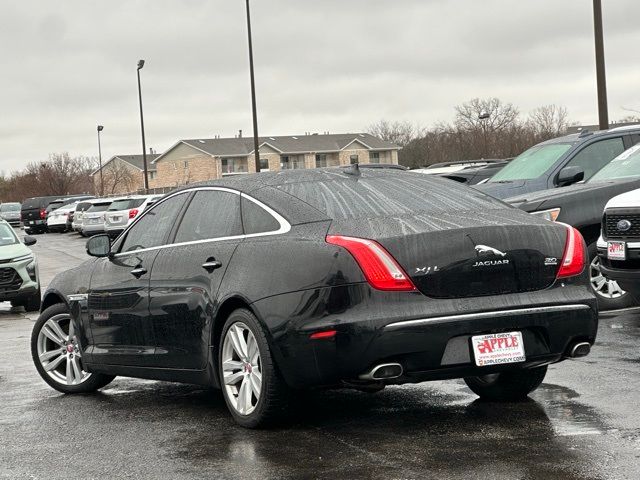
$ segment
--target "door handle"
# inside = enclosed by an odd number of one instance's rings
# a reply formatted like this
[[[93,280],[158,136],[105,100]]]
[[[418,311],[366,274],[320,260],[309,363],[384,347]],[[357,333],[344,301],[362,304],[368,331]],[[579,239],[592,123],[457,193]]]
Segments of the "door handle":
[[[147,271],[144,267],[140,266],[135,268],[130,272],[130,273],[137,278],[139,278],[143,275],[147,273]]]
[[[208,258],[206,262],[202,264],[202,267],[210,273],[219,268],[222,267],[222,263],[219,261],[215,260],[215,258]]]

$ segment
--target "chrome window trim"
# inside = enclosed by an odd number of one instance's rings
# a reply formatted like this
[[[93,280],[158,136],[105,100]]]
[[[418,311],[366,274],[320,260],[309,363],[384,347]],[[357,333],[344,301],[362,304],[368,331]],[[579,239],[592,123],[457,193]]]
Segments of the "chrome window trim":
[[[254,203],[263,209],[268,213],[278,222],[279,226],[277,230],[252,234],[246,234],[210,239],[197,240],[185,242],[173,243],[142,249],[133,250],[128,252],[120,252],[112,256],[116,258],[144,252],[183,246],[224,241],[284,234],[291,230],[291,225],[284,217],[262,202],[242,192],[224,187],[193,187],[195,188],[184,189],[169,195],[154,204],[150,209],[145,211],[139,218],[125,229],[121,235],[123,239],[130,229],[134,227],[146,214],[169,199],[181,194],[189,192],[208,191],[222,191],[238,195]]]
[[[585,304],[573,304],[569,305],[561,305],[542,307],[535,307],[518,309],[493,311],[465,314],[435,317],[395,322],[385,326],[383,330],[396,330],[418,326],[456,321],[506,317],[516,315],[529,315],[541,313],[549,313],[584,310],[592,308]]]

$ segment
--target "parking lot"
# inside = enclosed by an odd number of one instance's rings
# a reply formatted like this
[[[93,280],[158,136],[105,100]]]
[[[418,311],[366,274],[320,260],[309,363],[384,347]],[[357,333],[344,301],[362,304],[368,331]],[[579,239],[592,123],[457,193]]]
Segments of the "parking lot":
[[[5,358],[0,367],[0,435],[2,442],[0,477],[5,478],[371,478],[634,478],[640,476],[640,412],[636,406],[640,384],[638,343],[640,339],[640,313],[633,311],[602,314],[598,340],[590,356],[552,366],[543,386],[533,393],[530,401],[517,404],[501,404],[477,401],[461,380],[392,387],[373,395],[348,390],[301,393],[285,423],[276,429],[252,431],[241,428],[232,421],[220,393],[194,386],[119,378],[95,395],[64,396],[49,388],[36,373],[29,353],[29,336],[36,315],[12,310],[6,302],[0,311],[0,348]],[[44,234],[33,248],[38,256],[44,286],[58,273],[85,260],[84,239],[75,234]]]

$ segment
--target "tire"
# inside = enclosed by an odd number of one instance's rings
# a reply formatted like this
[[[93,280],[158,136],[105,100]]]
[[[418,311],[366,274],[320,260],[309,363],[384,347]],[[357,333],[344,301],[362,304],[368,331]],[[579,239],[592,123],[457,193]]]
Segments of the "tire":
[[[263,328],[253,313],[245,309],[238,309],[231,313],[225,323],[220,338],[217,367],[223,396],[231,415],[238,424],[246,428],[256,428],[265,426],[274,422],[281,416],[288,402],[289,390],[277,369],[270,351],[269,345]],[[241,346],[245,345],[245,355],[239,355],[233,339],[233,334],[242,336]],[[257,396],[254,384],[256,368],[261,377]],[[241,402],[240,395],[248,391],[248,402]],[[225,371],[227,379],[234,377],[236,381],[225,384]],[[253,344],[257,346],[257,360],[253,349]],[[253,338],[255,343],[250,342],[249,332]],[[235,362],[232,368],[230,362]]]
[[[70,321],[69,310],[65,304],[55,304],[42,312],[34,326],[31,338],[31,353],[36,369],[44,381],[53,388],[63,393],[86,393],[95,391],[109,384],[116,377],[114,376],[82,371],[81,354],[76,347],[78,342],[71,342],[68,336]],[[62,341],[55,342],[43,332],[45,324],[50,335]],[[40,360],[43,353],[52,354],[48,360]],[[67,348],[63,349],[63,345],[70,345],[72,352]],[[67,335],[64,340],[57,332]],[[77,373],[73,366],[74,362],[78,368]],[[52,327],[54,322],[60,330]],[[54,355],[57,350],[61,351],[59,355]],[[65,376],[60,372],[66,372],[66,382]],[[48,372],[45,367],[51,367]],[[54,364],[58,365],[51,368]]]
[[[545,377],[547,370],[547,366],[543,366],[532,369],[522,369],[490,375],[464,378],[464,381],[471,390],[482,399],[497,401],[518,401],[526,399],[529,393],[535,390],[541,384]]]
[[[600,310],[614,310],[637,306],[639,305],[638,299],[634,294],[625,291],[620,287],[616,281],[607,279],[601,275],[599,268],[599,259],[597,255],[597,242],[593,242],[588,246],[589,260],[589,274],[590,284],[598,302],[598,306]]]
[[[32,295],[28,297],[24,304],[23,303],[24,307],[27,312],[35,312],[40,310],[41,304],[41,290],[42,289],[38,288],[37,292]]]

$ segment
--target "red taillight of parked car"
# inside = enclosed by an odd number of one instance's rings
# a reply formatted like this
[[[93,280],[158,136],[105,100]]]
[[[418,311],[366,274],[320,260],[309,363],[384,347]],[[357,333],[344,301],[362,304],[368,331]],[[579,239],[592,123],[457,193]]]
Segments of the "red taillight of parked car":
[[[366,239],[333,235],[326,236],[327,243],[343,247],[352,255],[362,270],[365,277],[370,285],[378,290],[397,291],[415,291],[416,288],[409,277],[391,255],[378,243],[372,240]]]
[[[40,209],[40,210],[39,214],[41,219],[45,219],[46,217],[46,210],[44,209]]]
[[[136,217],[139,212],[138,209],[133,208],[135,209],[129,209],[129,219],[132,219]]]
[[[567,238],[563,258],[556,278],[565,278],[579,275],[583,272],[586,265],[587,254],[583,238],[580,232],[573,227],[566,225],[567,229]]]

